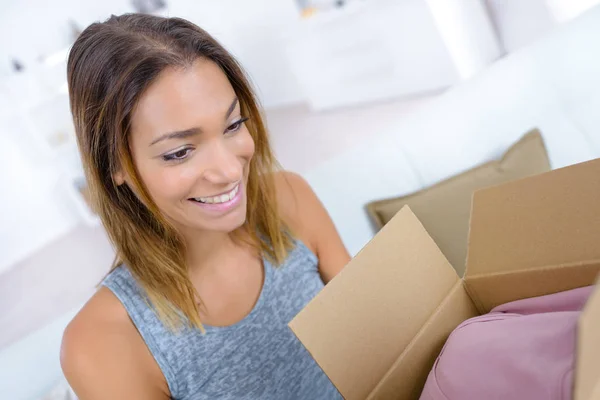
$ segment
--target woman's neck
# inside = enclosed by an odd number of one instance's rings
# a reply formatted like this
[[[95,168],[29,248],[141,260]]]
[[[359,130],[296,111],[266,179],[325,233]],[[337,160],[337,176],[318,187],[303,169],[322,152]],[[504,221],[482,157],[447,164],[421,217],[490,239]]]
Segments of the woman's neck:
[[[185,237],[186,241],[186,260],[191,276],[209,276],[213,274],[217,268],[223,268],[223,265],[233,260],[243,258],[255,256],[251,252],[251,248],[246,248],[233,238],[231,234],[226,232],[196,232]]]
[[[194,272],[206,269],[225,254],[229,252],[234,245],[233,241],[228,233],[224,232],[204,232],[200,233],[196,232],[195,234],[189,234],[185,236],[186,248],[186,259],[188,267]]]

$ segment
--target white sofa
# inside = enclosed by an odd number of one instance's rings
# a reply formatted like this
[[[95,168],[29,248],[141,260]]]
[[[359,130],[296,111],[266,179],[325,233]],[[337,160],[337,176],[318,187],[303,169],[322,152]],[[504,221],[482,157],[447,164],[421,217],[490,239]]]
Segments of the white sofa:
[[[304,174],[328,209],[345,243],[352,254],[356,254],[374,234],[364,209],[365,203],[372,200],[409,193],[495,157],[533,126],[542,129],[553,167],[560,167],[600,156],[600,47],[597,43],[600,38],[600,8],[596,8],[545,39],[498,62],[478,76],[451,89],[425,108],[394,126],[389,126],[385,132],[375,132],[361,144]],[[37,399],[61,377],[58,354],[61,332],[74,310],[48,326],[0,352],[0,397],[15,400]]]
[[[540,128],[544,137],[553,169],[600,157],[600,10],[598,6],[540,41],[497,62],[477,76],[451,89],[427,106],[383,132],[375,133],[359,145],[304,174],[330,213],[349,251],[354,255],[371,239],[374,233],[363,207],[371,200],[410,193],[498,156],[513,142],[532,127]]]

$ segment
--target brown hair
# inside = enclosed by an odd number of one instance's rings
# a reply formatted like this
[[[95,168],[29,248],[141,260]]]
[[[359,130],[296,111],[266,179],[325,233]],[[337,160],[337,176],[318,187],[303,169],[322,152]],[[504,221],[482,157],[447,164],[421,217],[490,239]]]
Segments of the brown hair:
[[[186,324],[203,329],[198,313],[195,290],[190,280],[185,262],[185,247],[182,237],[160,212],[137,173],[128,144],[131,113],[145,90],[167,67],[189,67],[199,58],[208,59],[218,65],[228,78],[238,97],[242,113],[250,117],[247,127],[255,143],[255,154],[251,161],[247,189],[247,220],[241,228],[232,233],[233,238],[244,242],[276,264],[283,261],[292,245],[292,236],[278,213],[272,172],[278,168],[270,147],[266,130],[257,100],[241,67],[231,55],[204,30],[184,19],[160,17],[142,14],[112,16],[104,22],[92,24],[81,33],[70,51],[67,70],[70,102],[79,148],[94,207],[116,249],[117,255],[111,270],[124,262],[143,287],[163,322],[174,328]],[[127,184],[117,185],[113,177],[119,170],[128,175],[132,188]]]

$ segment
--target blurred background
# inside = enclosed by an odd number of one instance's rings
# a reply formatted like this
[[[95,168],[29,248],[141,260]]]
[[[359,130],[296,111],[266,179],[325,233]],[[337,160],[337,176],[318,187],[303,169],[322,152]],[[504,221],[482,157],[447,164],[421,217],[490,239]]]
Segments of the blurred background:
[[[238,58],[250,77],[263,104],[276,155],[285,168],[301,173],[311,184],[331,214],[349,251],[354,255],[378,229],[364,208],[368,202],[414,193],[487,162],[498,159],[531,128],[539,128],[552,169],[600,156],[600,15],[599,0],[102,0],[0,0],[0,399],[71,399],[60,370],[58,354],[62,329],[90,295],[110,265],[114,254],[98,220],[85,203],[85,186],[69,111],[66,81],[66,57],[75,38],[89,24],[124,12],[141,12],[186,18],[207,30]]]

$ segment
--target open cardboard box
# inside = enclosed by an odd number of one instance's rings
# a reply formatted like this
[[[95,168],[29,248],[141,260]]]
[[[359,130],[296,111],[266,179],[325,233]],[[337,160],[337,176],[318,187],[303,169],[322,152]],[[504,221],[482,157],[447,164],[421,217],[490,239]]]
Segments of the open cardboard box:
[[[409,208],[402,209],[356,256],[290,323],[290,327],[346,399],[418,399],[428,374],[445,341],[453,329],[466,319],[488,312],[497,305],[520,299],[553,293],[594,284],[600,268],[600,159],[599,159],[475,192],[473,197],[467,266],[464,278],[459,277]],[[600,399],[600,289],[597,289],[588,302],[580,320],[574,398],[578,400]]]

